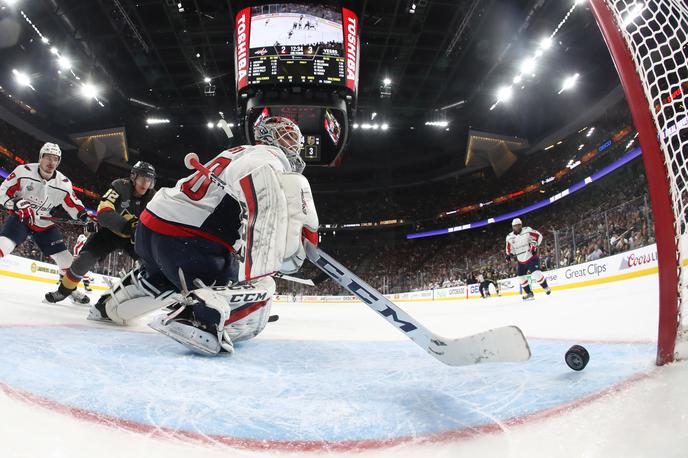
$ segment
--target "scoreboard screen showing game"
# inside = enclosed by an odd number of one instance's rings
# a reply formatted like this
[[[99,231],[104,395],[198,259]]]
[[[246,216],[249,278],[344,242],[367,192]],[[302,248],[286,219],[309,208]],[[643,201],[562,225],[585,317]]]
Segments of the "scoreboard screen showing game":
[[[358,35],[358,17],[351,10],[324,5],[288,4],[270,4],[245,8],[237,14],[235,44],[237,90],[260,85],[305,85],[349,87],[355,94],[357,85],[359,48]]]

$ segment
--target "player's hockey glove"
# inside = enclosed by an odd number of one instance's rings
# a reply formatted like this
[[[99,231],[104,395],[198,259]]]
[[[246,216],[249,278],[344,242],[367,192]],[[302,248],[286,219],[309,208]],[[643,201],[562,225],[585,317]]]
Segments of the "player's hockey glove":
[[[13,210],[17,216],[20,220],[29,224],[34,224],[36,218],[36,214],[34,209],[29,201],[21,198],[16,198],[18,199],[13,200]]]
[[[538,246],[537,244],[530,244],[529,250],[533,255],[537,254]]]
[[[99,227],[97,222],[94,220],[89,220],[86,224],[85,229],[86,227],[86,231],[90,233],[94,233],[97,232]]]
[[[84,209],[85,210],[81,210],[77,215],[77,220],[83,223],[88,223],[91,219],[91,218],[88,212]]]
[[[513,254],[509,253],[508,255],[507,253],[505,257],[507,262],[510,262],[514,260],[515,256]]]
[[[132,243],[134,243],[134,238],[137,226],[139,221],[138,218],[134,217],[127,221],[123,231],[123,234],[128,237],[131,238]]]

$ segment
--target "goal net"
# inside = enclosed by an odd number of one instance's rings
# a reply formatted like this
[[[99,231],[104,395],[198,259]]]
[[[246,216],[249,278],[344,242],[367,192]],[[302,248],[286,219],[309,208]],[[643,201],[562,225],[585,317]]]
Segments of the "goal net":
[[[688,180],[688,44],[688,3],[684,0],[590,0],[590,5],[609,49],[620,77],[638,133],[646,169],[655,220],[659,267],[660,302],[657,364],[664,364],[680,357],[686,357],[688,305],[683,307],[686,314],[681,314],[683,302],[688,302]]]

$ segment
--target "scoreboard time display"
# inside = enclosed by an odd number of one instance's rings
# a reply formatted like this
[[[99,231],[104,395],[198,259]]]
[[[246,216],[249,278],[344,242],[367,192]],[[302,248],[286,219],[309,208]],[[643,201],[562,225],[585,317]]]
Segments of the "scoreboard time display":
[[[358,18],[351,10],[324,5],[288,4],[270,4],[245,8],[237,14],[235,61],[237,91],[252,86],[289,84],[348,87],[355,95],[358,77]]]

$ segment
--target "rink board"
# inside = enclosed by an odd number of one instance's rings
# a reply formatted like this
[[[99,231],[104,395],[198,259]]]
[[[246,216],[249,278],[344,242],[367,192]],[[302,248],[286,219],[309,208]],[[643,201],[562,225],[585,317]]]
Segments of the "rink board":
[[[658,270],[656,244],[647,246],[592,261],[543,272],[549,285],[554,291],[586,287],[656,274]],[[451,301],[480,298],[479,284],[468,285],[400,293],[385,295],[390,299],[397,302]],[[519,277],[513,277],[508,279],[498,280],[501,296],[514,296],[522,294]],[[305,295],[298,298],[301,302],[353,302],[359,300],[354,296],[323,296]],[[288,302],[290,297],[284,295],[277,295],[277,301]],[[543,292],[541,288],[531,280],[534,292]],[[684,260],[683,267],[688,264]]]
[[[419,441],[478,433],[501,424],[516,424],[530,417],[571,407],[588,398],[611,391],[653,371],[654,344],[585,343],[592,357],[586,370],[575,373],[564,364],[563,355],[572,342],[553,340],[530,340],[533,357],[528,363],[499,364],[454,368],[440,364],[410,342],[338,342],[258,339],[239,345],[234,357],[209,358],[195,355],[161,335],[117,329],[59,325],[53,326],[0,326],[0,385],[7,394],[113,426],[142,431],[161,431],[181,439],[209,437],[232,445],[254,448],[267,441],[274,448],[338,449],[342,443],[350,447],[410,441]]]
[[[59,279],[59,271],[56,265],[44,262],[29,259],[13,255],[8,255],[0,258],[0,275],[15,278],[45,283],[57,283]],[[111,278],[100,274],[89,273],[89,277],[92,277],[91,289],[104,291],[109,289],[106,279]],[[82,282],[78,286],[83,287]]]
[[[544,272],[548,282],[554,291],[595,285],[651,275],[657,273],[657,255],[655,244],[589,262]],[[0,258],[0,275],[48,283],[57,281],[59,274],[57,267],[53,264],[28,259],[12,255]],[[404,302],[447,301],[480,298],[478,283],[469,285],[386,295],[393,301]],[[298,297],[300,302],[359,302],[355,296],[346,295],[330,296],[306,295]],[[511,296],[521,294],[518,277],[498,281],[502,296]],[[97,274],[89,274],[93,279],[91,287],[96,290],[103,291],[109,289],[107,281],[113,278]],[[279,302],[289,302],[289,297],[285,295],[276,295],[275,300]],[[534,285],[535,292],[542,291],[538,286]],[[686,260],[682,264],[686,266]]]

